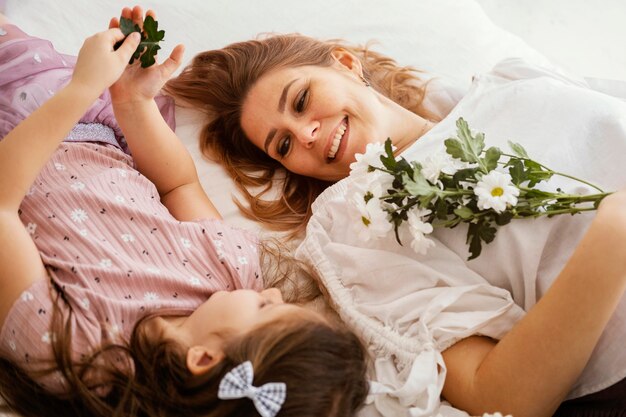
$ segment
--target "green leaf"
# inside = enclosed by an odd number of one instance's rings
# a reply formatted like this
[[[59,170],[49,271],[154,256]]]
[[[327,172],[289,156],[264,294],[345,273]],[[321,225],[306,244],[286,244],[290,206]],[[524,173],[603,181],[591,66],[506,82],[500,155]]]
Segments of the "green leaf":
[[[459,118],[456,123],[457,127],[457,133],[458,139],[454,138],[445,139],[446,152],[454,158],[471,163],[480,163],[479,157],[484,148],[484,136],[482,133],[478,133],[475,137],[472,136],[467,123],[463,118]]]
[[[509,173],[511,176],[513,184],[518,185],[527,180],[527,176],[525,171],[523,162],[521,160],[512,158],[508,161],[507,166],[509,166]]]
[[[540,164],[532,160],[527,159],[523,161],[526,168],[526,175],[529,182],[528,187],[534,187],[538,183],[542,181],[548,180],[552,177],[553,173],[552,171],[545,170]]]
[[[420,197],[425,197],[428,201],[440,192],[438,188],[430,184],[423,175],[420,170],[414,170],[411,178],[407,173],[403,173],[402,178],[404,185],[405,190],[410,194],[414,196]],[[426,204],[421,204],[422,207]]]
[[[152,16],[147,15],[144,21],[143,31],[147,39],[141,43],[145,45],[145,51],[141,56],[141,66],[144,68],[151,66],[156,62],[155,57],[159,49],[161,49],[158,43],[164,39],[165,31],[162,30],[158,31],[158,22],[155,21]]]
[[[499,148],[495,147],[491,147],[487,149],[484,160],[484,164],[488,171],[491,171],[496,168],[499,160],[502,153]]]
[[[514,154],[521,158],[530,159],[525,149],[519,144],[511,141],[507,141]]]
[[[120,20],[120,29],[126,37],[132,33],[137,32],[141,33],[141,40],[137,48],[130,59],[129,64],[132,64],[136,59],[140,59],[142,68],[148,67],[154,64],[156,61],[155,57],[160,47],[158,43],[164,39],[165,31],[158,29],[158,22],[153,19],[152,16],[146,16],[143,25],[143,33],[140,27],[131,20],[123,17]],[[117,50],[124,40],[117,42],[114,46],[114,50]]]
[[[395,171],[397,163],[392,149],[392,143],[390,138],[387,138],[384,145],[385,155],[381,155],[380,159],[386,169],[391,171]]]
[[[465,206],[460,206],[454,210],[454,214],[455,214],[464,220],[466,220],[470,219],[474,216],[474,212],[469,208]]]
[[[476,180],[476,174],[478,170],[478,168],[466,168],[464,169],[458,170],[453,176],[453,181],[456,183],[457,187],[460,181]]]
[[[495,221],[498,226],[502,226],[507,224],[511,221],[513,217],[513,213],[510,211],[505,211],[503,212],[495,215]]]

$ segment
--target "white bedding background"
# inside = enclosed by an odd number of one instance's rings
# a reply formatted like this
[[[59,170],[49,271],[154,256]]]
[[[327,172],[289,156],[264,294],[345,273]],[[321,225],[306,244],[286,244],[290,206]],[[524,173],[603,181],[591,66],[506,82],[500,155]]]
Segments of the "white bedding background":
[[[622,42],[626,37],[626,26],[618,25],[620,18],[626,17],[626,3],[622,0],[599,0],[593,5],[586,0],[393,0],[387,4],[376,0],[346,0],[339,2],[324,0],[312,2],[277,0],[258,2],[254,0],[188,0],[177,2],[170,0],[146,0],[139,3],[146,8],[155,8],[162,29],[167,30],[162,55],[168,54],[177,43],[186,43],[186,61],[199,51],[252,37],[259,33],[296,31],[324,38],[340,37],[355,42],[379,41],[377,49],[395,58],[401,63],[415,66],[450,82],[461,91],[469,86],[471,76],[477,72],[489,70],[498,61],[511,55],[520,56],[539,64],[542,60],[538,50],[551,61],[581,76],[626,80],[626,59]],[[76,54],[85,37],[107,26],[109,18],[117,14],[122,6],[130,4],[123,0],[0,0],[0,8],[13,21],[30,34],[51,40],[57,49],[65,53]],[[231,198],[232,184],[220,167],[204,161],[198,151],[196,135],[200,126],[192,111],[177,112],[177,132],[194,156],[202,182],[217,208],[231,224],[251,228],[258,226],[240,216]],[[607,88],[616,89],[615,83],[610,83]],[[512,33],[522,35],[527,43]]]
[[[468,87],[472,74],[489,69],[508,54],[523,56],[536,62],[546,59],[577,75],[594,78],[591,83],[626,98],[626,56],[624,45],[626,38],[626,2],[622,0],[465,0],[391,0],[384,5],[378,0],[326,0],[306,1],[270,0],[149,0],[135,2],[156,10],[162,29],[166,29],[165,56],[179,41],[187,45],[186,61],[196,52],[251,37],[260,32],[295,31],[327,38],[338,37],[357,42],[378,39],[377,50],[388,53],[400,62],[430,71],[451,83],[458,90]],[[50,39],[62,53],[76,54],[84,38],[96,31],[106,28],[110,17],[118,14],[122,5],[133,5],[120,0],[0,0],[0,11],[30,34]],[[219,166],[204,161],[198,151],[196,134],[200,126],[194,112],[177,111],[177,133],[194,156],[204,188],[230,224],[253,228],[257,226],[239,216],[231,199],[232,185]]]

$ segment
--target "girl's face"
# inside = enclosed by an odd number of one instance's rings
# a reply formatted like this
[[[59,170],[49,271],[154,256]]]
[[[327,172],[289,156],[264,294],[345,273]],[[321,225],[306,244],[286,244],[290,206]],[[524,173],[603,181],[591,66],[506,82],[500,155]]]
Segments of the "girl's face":
[[[281,163],[286,169],[294,173],[329,181],[335,181],[348,176],[355,153],[364,153],[367,143],[384,141],[388,137],[398,137],[401,126],[394,126],[391,117],[387,117],[389,110],[389,101],[363,83],[360,77],[361,70],[360,63],[350,55],[339,55],[336,62],[329,67],[307,66],[276,69],[264,75],[253,85],[243,103],[241,119],[242,128],[253,144]]]
[[[256,327],[282,317],[294,314],[303,308],[293,305],[284,303],[281,293],[278,289],[267,289],[260,292],[252,290],[219,291],[215,293],[189,316],[185,325],[190,333],[197,337],[204,335],[219,334],[225,332],[232,332],[243,334]]]

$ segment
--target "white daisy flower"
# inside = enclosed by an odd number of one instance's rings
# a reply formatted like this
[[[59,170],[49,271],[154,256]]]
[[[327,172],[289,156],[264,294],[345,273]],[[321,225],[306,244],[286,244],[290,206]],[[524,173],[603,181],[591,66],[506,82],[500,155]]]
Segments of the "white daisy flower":
[[[73,183],[72,182],[71,187],[72,189],[78,191],[82,190],[85,188],[85,184],[81,182],[78,181]]]
[[[35,298],[34,297],[29,291],[24,291],[21,296],[21,299],[24,301],[31,301]]]
[[[237,258],[239,259],[238,260],[239,264],[244,265],[248,264],[248,261],[246,257],[241,256]]]
[[[479,209],[492,209],[498,213],[502,212],[507,209],[507,205],[515,206],[517,203],[517,197],[519,194],[519,189],[512,184],[511,175],[494,170],[483,176],[474,189],[474,193],[478,198],[477,205]]]
[[[109,259],[103,259],[99,262],[99,266],[103,268],[110,268],[112,265],[112,261]]]
[[[181,238],[180,241],[183,247],[187,248],[191,248],[191,241],[185,238]]]
[[[508,415],[504,416],[499,412],[495,412],[497,413],[484,413],[482,417],[513,417],[512,415]]]
[[[86,237],[88,234],[88,230],[86,229],[81,229],[80,231],[79,229],[79,234],[84,237]]]
[[[223,241],[218,239],[212,239],[213,242],[215,246],[219,248],[223,247]]]
[[[355,230],[360,240],[367,242],[385,236],[393,227],[388,219],[388,215],[381,206],[380,200],[375,196],[371,196],[367,202],[366,202],[362,193],[358,192],[352,196],[352,205],[358,212],[361,221],[355,223]]]
[[[155,267],[150,267],[145,270],[149,273],[154,274],[159,274],[161,270]]]
[[[26,227],[27,232],[32,235],[35,233],[37,226],[37,224],[29,222],[27,226]]]
[[[125,203],[125,201],[126,201],[124,197],[120,195],[116,195],[115,198],[115,200],[119,203]]]
[[[217,248],[216,252],[219,261],[223,261],[225,258],[225,253],[221,248]]]
[[[380,143],[371,143],[367,144],[365,154],[355,154],[356,162],[351,163],[350,166],[351,171],[349,175],[355,176],[364,174],[369,172],[369,166],[373,166],[379,168],[383,167],[380,157],[385,154],[384,143],[378,142]],[[394,151],[395,147],[393,147]]]
[[[428,156],[421,162],[422,168],[421,172],[426,179],[432,184],[436,184],[442,172],[443,173],[449,175],[454,175],[458,170],[469,167],[471,165],[451,157],[447,152],[439,151]]]
[[[159,295],[154,292],[146,292],[144,295],[143,299],[146,301],[155,301],[159,299]]]
[[[87,220],[88,218],[87,214],[84,210],[80,209],[74,209],[70,214],[72,220],[77,223],[81,223]]]
[[[432,212],[425,209],[418,208],[409,211],[408,216],[409,231],[413,239],[411,243],[411,247],[417,254],[425,254],[430,247],[434,246],[434,242],[425,236],[426,235],[432,233],[433,229],[432,225],[429,223],[424,221],[424,218]]]
[[[8,342],[10,349],[15,352],[17,349],[16,343],[12,340]]]
[[[193,278],[189,278],[189,281],[192,286],[197,286],[195,287],[201,286],[201,281],[200,279],[196,277],[191,277]]]
[[[27,192],[26,194],[27,196],[31,196],[35,194],[35,188],[30,188]]]
[[[124,178],[127,176],[127,171],[125,169],[117,168],[117,171],[120,176]]]
[[[90,306],[90,302],[89,299],[85,298],[81,300],[81,304],[84,309],[89,310]]]
[[[112,324],[111,326],[110,324],[107,330],[108,335],[111,340],[117,340],[119,337],[121,332],[121,328],[116,324]]]
[[[59,171],[63,171],[66,170],[66,169],[65,165],[64,165],[60,163],[54,163],[55,169]]]
[[[134,242],[135,240],[134,236],[132,234],[128,233],[121,235],[121,239],[125,242]]]

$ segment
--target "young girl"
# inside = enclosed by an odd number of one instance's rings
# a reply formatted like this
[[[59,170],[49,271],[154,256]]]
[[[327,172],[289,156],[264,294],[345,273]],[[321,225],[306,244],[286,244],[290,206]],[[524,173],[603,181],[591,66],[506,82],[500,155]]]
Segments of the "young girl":
[[[474,414],[498,410],[519,416],[583,415],[604,416],[623,415],[626,405],[626,351],[622,348],[626,334],[626,305],[623,298],[626,278],[623,250],[626,233],[623,190],[605,199],[595,214],[516,221],[502,228],[477,260],[467,261],[466,228],[435,230],[432,247],[425,256],[397,244],[392,232],[380,240],[361,241],[357,229],[361,217],[350,207],[366,178],[348,173],[357,153],[364,153],[367,144],[391,139],[399,154],[410,161],[422,161],[444,150],[443,140],[456,134],[455,121],[462,116],[475,131],[485,132],[486,145],[508,149],[507,139],[519,142],[543,164],[614,190],[623,189],[626,148],[625,103],[585,88],[584,84],[555,70],[534,67],[517,60],[504,61],[490,73],[476,77],[468,93],[445,118],[435,117],[422,105],[426,87],[407,69],[372,51],[295,35],[286,35],[235,44],[201,54],[165,88],[177,98],[209,113],[201,144],[207,153],[222,161],[239,185],[271,186],[277,170],[285,180],[278,200],[264,200],[266,194],[248,195],[251,217],[296,233],[306,228],[306,235],[296,254],[313,267],[342,318],[353,326],[377,356],[375,370],[380,396],[373,405],[383,415],[436,415],[440,411],[440,395],[459,408]],[[551,179],[549,186],[573,193],[591,192],[566,180]]]
[[[86,40],[76,61],[55,52],[47,41],[31,38],[0,16],[0,80],[3,139],[0,143],[0,309],[0,393],[11,409],[25,416],[154,415],[224,416],[228,415],[301,416],[354,415],[367,393],[364,349],[354,334],[301,307],[284,303],[278,290],[263,290],[256,239],[250,233],[226,227],[199,184],[193,161],[160,113],[154,97],[181,61],[184,48],[177,46],[165,63],[146,69],[127,64],[140,39],[130,35],[115,52],[112,45],[124,38],[114,18],[109,29]],[[141,24],[144,12],[138,7],[122,10],[122,16]],[[123,134],[133,158],[118,143]],[[111,95],[101,95],[109,86]]]

